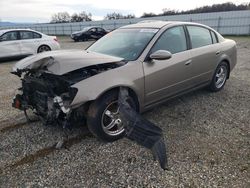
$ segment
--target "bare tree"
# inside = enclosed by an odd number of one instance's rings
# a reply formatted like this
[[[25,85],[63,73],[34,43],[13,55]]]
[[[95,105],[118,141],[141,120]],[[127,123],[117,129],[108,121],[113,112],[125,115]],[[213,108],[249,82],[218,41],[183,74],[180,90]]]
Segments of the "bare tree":
[[[71,17],[71,22],[79,22],[88,21],[92,21],[92,14],[90,13],[87,14],[85,11],[82,11],[82,12],[78,14],[76,13],[74,13]]]
[[[151,12],[152,13],[143,13],[143,16],[142,14],[141,18],[152,17],[159,16],[155,14]]]
[[[70,22],[71,18],[68,12],[61,12],[54,14],[51,19],[51,23],[65,23]]]
[[[114,13],[108,13],[105,17],[106,20],[111,20],[122,19],[126,19],[135,18],[135,15],[131,14],[126,15],[122,15],[121,13],[112,12]]]

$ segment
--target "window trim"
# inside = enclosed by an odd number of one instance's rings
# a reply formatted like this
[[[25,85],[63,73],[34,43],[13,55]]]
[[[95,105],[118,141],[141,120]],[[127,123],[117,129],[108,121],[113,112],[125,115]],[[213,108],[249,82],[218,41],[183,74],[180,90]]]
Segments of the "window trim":
[[[211,34],[212,29],[211,31],[211,29],[201,25],[187,24],[185,26],[189,37],[188,37],[190,42],[190,46],[191,48],[189,49],[196,49],[211,45],[215,44],[213,42],[213,40]],[[195,48],[192,47],[192,44],[190,34],[188,30],[188,26],[193,26],[203,28],[208,30],[209,32],[212,43],[213,44],[207,44],[209,45],[202,46]],[[216,34],[217,43],[218,43],[218,39]]]
[[[164,30],[159,36],[150,49],[147,55],[144,60],[144,61],[148,61],[150,59],[149,57],[151,53],[151,51],[161,37],[162,35],[170,29],[172,29],[176,27],[182,27],[186,41],[185,39],[186,43],[186,45],[187,49],[183,51],[174,53],[171,54],[176,54],[186,51],[190,50],[189,49],[189,47],[187,35],[185,29],[185,25],[174,25],[176,26],[172,26]]]
[[[213,31],[210,29],[210,33],[212,40],[213,44],[219,43],[217,34]],[[216,41],[214,42],[212,35],[212,32],[214,34]]]

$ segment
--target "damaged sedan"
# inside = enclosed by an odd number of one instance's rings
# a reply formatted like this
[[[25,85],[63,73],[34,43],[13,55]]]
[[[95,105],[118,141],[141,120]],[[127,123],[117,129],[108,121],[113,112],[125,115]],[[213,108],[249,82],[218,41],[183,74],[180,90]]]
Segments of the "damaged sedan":
[[[218,91],[222,89],[236,63],[236,45],[234,41],[224,38],[217,32],[211,28],[200,24],[181,22],[174,22],[152,21],[124,26],[106,35],[91,46],[85,50],[64,50],[44,53],[28,57],[18,62],[13,68],[12,73],[22,78],[22,85],[18,93],[14,98],[13,106],[24,111],[31,109],[47,125],[61,125],[65,128],[76,123],[84,124],[86,119],[90,131],[97,137],[105,141],[113,141],[123,137],[125,131],[122,119],[119,112],[118,97],[120,87],[127,88],[129,96],[127,100],[131,107],[138,112],[142,112],[158,104],[192,90],[207,86],[212,91]]]

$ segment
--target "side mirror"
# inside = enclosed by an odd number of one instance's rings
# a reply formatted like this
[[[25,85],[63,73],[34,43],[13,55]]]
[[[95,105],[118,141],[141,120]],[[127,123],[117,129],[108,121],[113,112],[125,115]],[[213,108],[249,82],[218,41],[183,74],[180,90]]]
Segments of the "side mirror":
[[[164,50],[158,50],[156,51],[151,54],[150,53],[150,58],[156,60],[166,60],[171,58],[172,57],[172,53],[168,51]]]

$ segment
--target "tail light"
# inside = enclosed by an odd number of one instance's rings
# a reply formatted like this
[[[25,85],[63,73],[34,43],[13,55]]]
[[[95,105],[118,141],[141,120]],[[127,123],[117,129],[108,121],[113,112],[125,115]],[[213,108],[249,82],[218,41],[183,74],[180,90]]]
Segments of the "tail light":
[[[58,42],[58,40],[56,36],[54,37],[54,41]]]

